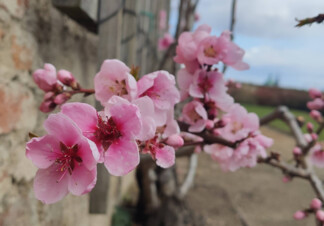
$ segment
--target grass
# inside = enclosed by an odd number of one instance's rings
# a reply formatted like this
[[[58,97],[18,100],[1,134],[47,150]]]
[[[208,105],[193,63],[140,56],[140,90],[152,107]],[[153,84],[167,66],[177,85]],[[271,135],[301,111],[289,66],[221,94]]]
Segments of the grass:
[[[255,113],[261,118],[274,111],[276,107],[263,106],[251,104],[242,104],[247,110],[249,112],[253,112]],[[308,112],[299,110],[290,109],[290,110],[296,117],[298,116],[302,116],[305,120],[305,122],[311,122],[312,122],[316,130],[316,127],[317,123],[310,117]],[[290,133],[290,129],[283,121],[279,120],[275,120],[269,124],[269,126],[284,132]],[[306,123],[305,124],[302,128],[303,132],[307,134]],[[323,132],[320,136],[320,138],[324,139],[324,135]]]

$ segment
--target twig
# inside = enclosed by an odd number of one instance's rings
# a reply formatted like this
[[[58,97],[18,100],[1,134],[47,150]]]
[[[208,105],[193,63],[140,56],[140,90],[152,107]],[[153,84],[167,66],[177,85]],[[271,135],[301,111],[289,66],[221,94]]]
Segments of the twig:
[[[324,20],[324,14],[319,14],[318,16],[309,18],[302,19],[300,20],[296,19],[296,21],[299,23],[295,26],[297,27],[301,27],[308,24],[309,25],[311,25],[316,22],[317,23],[322,23]]]

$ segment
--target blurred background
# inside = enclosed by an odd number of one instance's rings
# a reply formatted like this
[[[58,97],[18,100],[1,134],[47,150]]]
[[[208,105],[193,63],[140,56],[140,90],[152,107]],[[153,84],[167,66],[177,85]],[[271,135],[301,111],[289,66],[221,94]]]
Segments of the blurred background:
[[[52,63],[58,69],[67,69],[77,77],[83,87],[92,88],[94,76],[104,58],[118,58],[130,66],[140,66],[140,75],[159,69],[166,69],[174,73],[177,67],[172,63],[172,51],[157,51],[158,39],[168,30],[174,37],[182,31],[206,23],[212,27],[212,33],[218,35],[230,27],[232,0],[199,0],[196,10],[199,18],[195,21],[193,16],[188,17],[183,28],[178,29],[180,0],[0,0],[0,226],[22,225],[26,226],[51,225],[105,225],[124,226],[131,225],[131,215],[138,193],[134,172],[122,178],[110,176],[102,170],[96,188],[91,194],[80,197],[69,195],[63,200],[53,205],[44,205],[35,199],[32,186],[36,169],[25,156],[25,145],[30,131],[40,135],[44,133],[42,123],[47,116],[37,110],[45,94],[33,84],[32,73],[36,68],[42,68],[45,62]],[[296,23],[295,18],[301,19],[315,16],[324,11],[324,2],[320,0],[303,1],[299,0],[247,0],[236,2],[236,22],[234,28],[234,42],[246,51],[245,60],[250,66],[250,71],[238,71],[228,68],[225,77],[242,83],[242,89],[230,89],[231,94],[250,111],[255,112],[261,117],[271,112],[279,105],[288,105],[296,115],[300,115],[310,121],[305,104],[309,98],[306,90],[312,87],[324,89],[323,73],[324,51],[323,39],[324,33],[323,24],[295,28]],[[281,172],[266,166],[259,166],[255,169],[242,169],[235,173],[223,173],[208,155],[200,155],[195,183],[186,200],[192,211],[187,216],[195,216],[195,220],[189,217],[186,225],[229,225],[255,226],[264,225],[314,225],[314,220],[310,218],[302,222],[295,222],[292,217],[295,211],[305,207],[314,196],[313,192],[307,183],[296,179],[291,183],[283,184]],[[271,125],[262,129],[265,134],[275,139],[275,144],[272,150],[280,152],[287,161],[295,144],[289,133],[289,128],[275,120]],[[180,177],[186,173],[188,159],[178,159],[176,170]],[[169,28],[159,29],[160,11],[165,11],[169,20]],[[95,105],[93,97],[81,97],[73,97],[73,101],[83,101]]]

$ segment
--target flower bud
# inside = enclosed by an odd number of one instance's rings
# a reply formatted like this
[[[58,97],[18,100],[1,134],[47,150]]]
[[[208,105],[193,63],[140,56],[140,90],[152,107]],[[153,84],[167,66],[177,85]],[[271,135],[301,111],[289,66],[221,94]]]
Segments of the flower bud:
[[[212,129],[214,126],[214,122],[211,120],[207,120],[206,123],[206,128],[208,129]]]
[[[324,101],[320,98],[316,98],[312,101],[307,102],[307,107],[312,110],[319,110],[323,108],[324,108]]]
[[[320,90],[314,88],[310,88],[312,89],[309,89],[309,96],[313,99],[317,98],[321,98],[322,96],[322,94]]]
[[[184,142],[183,138],[178,134],[174,134],[170,136],[167,139],[166,143],[171,146],[175,147],[179,147],[183,146]]]
[[[293,154],[296,155],[301,155],[302,154],[302,150],[298,147],[295,147],[293,150]]]
[[[321,221],[324,221],[324,211],[322,210],[317,210],[316,214],[316,218]]]
[[[316,198],[315,198],[311,201],[310,208],[315,209],[316,209],[316,210],[321,208],[322,207],[322,203],[320,199]]]
[[[55,109],[56,105],[52,100],[46,100],[42,102],[39,108],[40,110],[41,111],[45,113],[51,112],[51,111]]]
[[[46,92],[43,99],[44,101],[47,100],[51,100],[55,95],[55,93],[53,92]]]
[[[44,67],[44,69],[38,69],[33,73],[33,77],[34,81],[38,86],[38,87],[46,92],[51,91],[54,89],[57,82],[56,71],[55,67],[51,64],[45,64]]]
[[[58,94],[54,99],[55,104],[60,105],[64,103],[68,100],[70,99],[71,95],[68,93],[60,93],[62,94]]]
[[[311,133],[312,140],[317,140],[318,139],[318,135],[315,133]]]
[[[322,117],[321,113],[320,112],[316,110],[312,110],[310,113],[310,116],[316,121],[320,121]]]
[[[71,86],[72,82],[76,81],[75,80],[75,79],[71,72],[70,72],[66,70],[59,70],[57,75],[60,82],[61,81],[64,85]]]
[[[298,210],[300,211],[295,212],[294,216],[293,216],[295,220],[301,220],[305,218],[306,217],[306,213],[304,211]]]
[[[314,129],[314,127],[312,123],[310,122],[308,122],[306,126],[309,133],[312,133]]]

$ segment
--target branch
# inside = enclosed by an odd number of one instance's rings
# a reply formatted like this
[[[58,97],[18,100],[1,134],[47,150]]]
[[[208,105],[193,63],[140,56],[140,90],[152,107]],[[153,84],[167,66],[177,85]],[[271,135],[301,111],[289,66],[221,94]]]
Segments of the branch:
[[[301,27],[308,24],[308,25],[312,25],[314,23],[322,23],[324,20],[324,14],[319,14],[318,16],[309,18],[302,19],[300,20],[296,19],[296,20],[298,23],[298,24],[294,26],[298,27]]]
[[[195,153],[190,156],[189,165],[189,169],[185,179],[183,183],[180,188],[178,193],[177,196],[179,199],[183,199],[192,185],[194,180],[195,175],[198,163],[198,157],[196,153]]]

